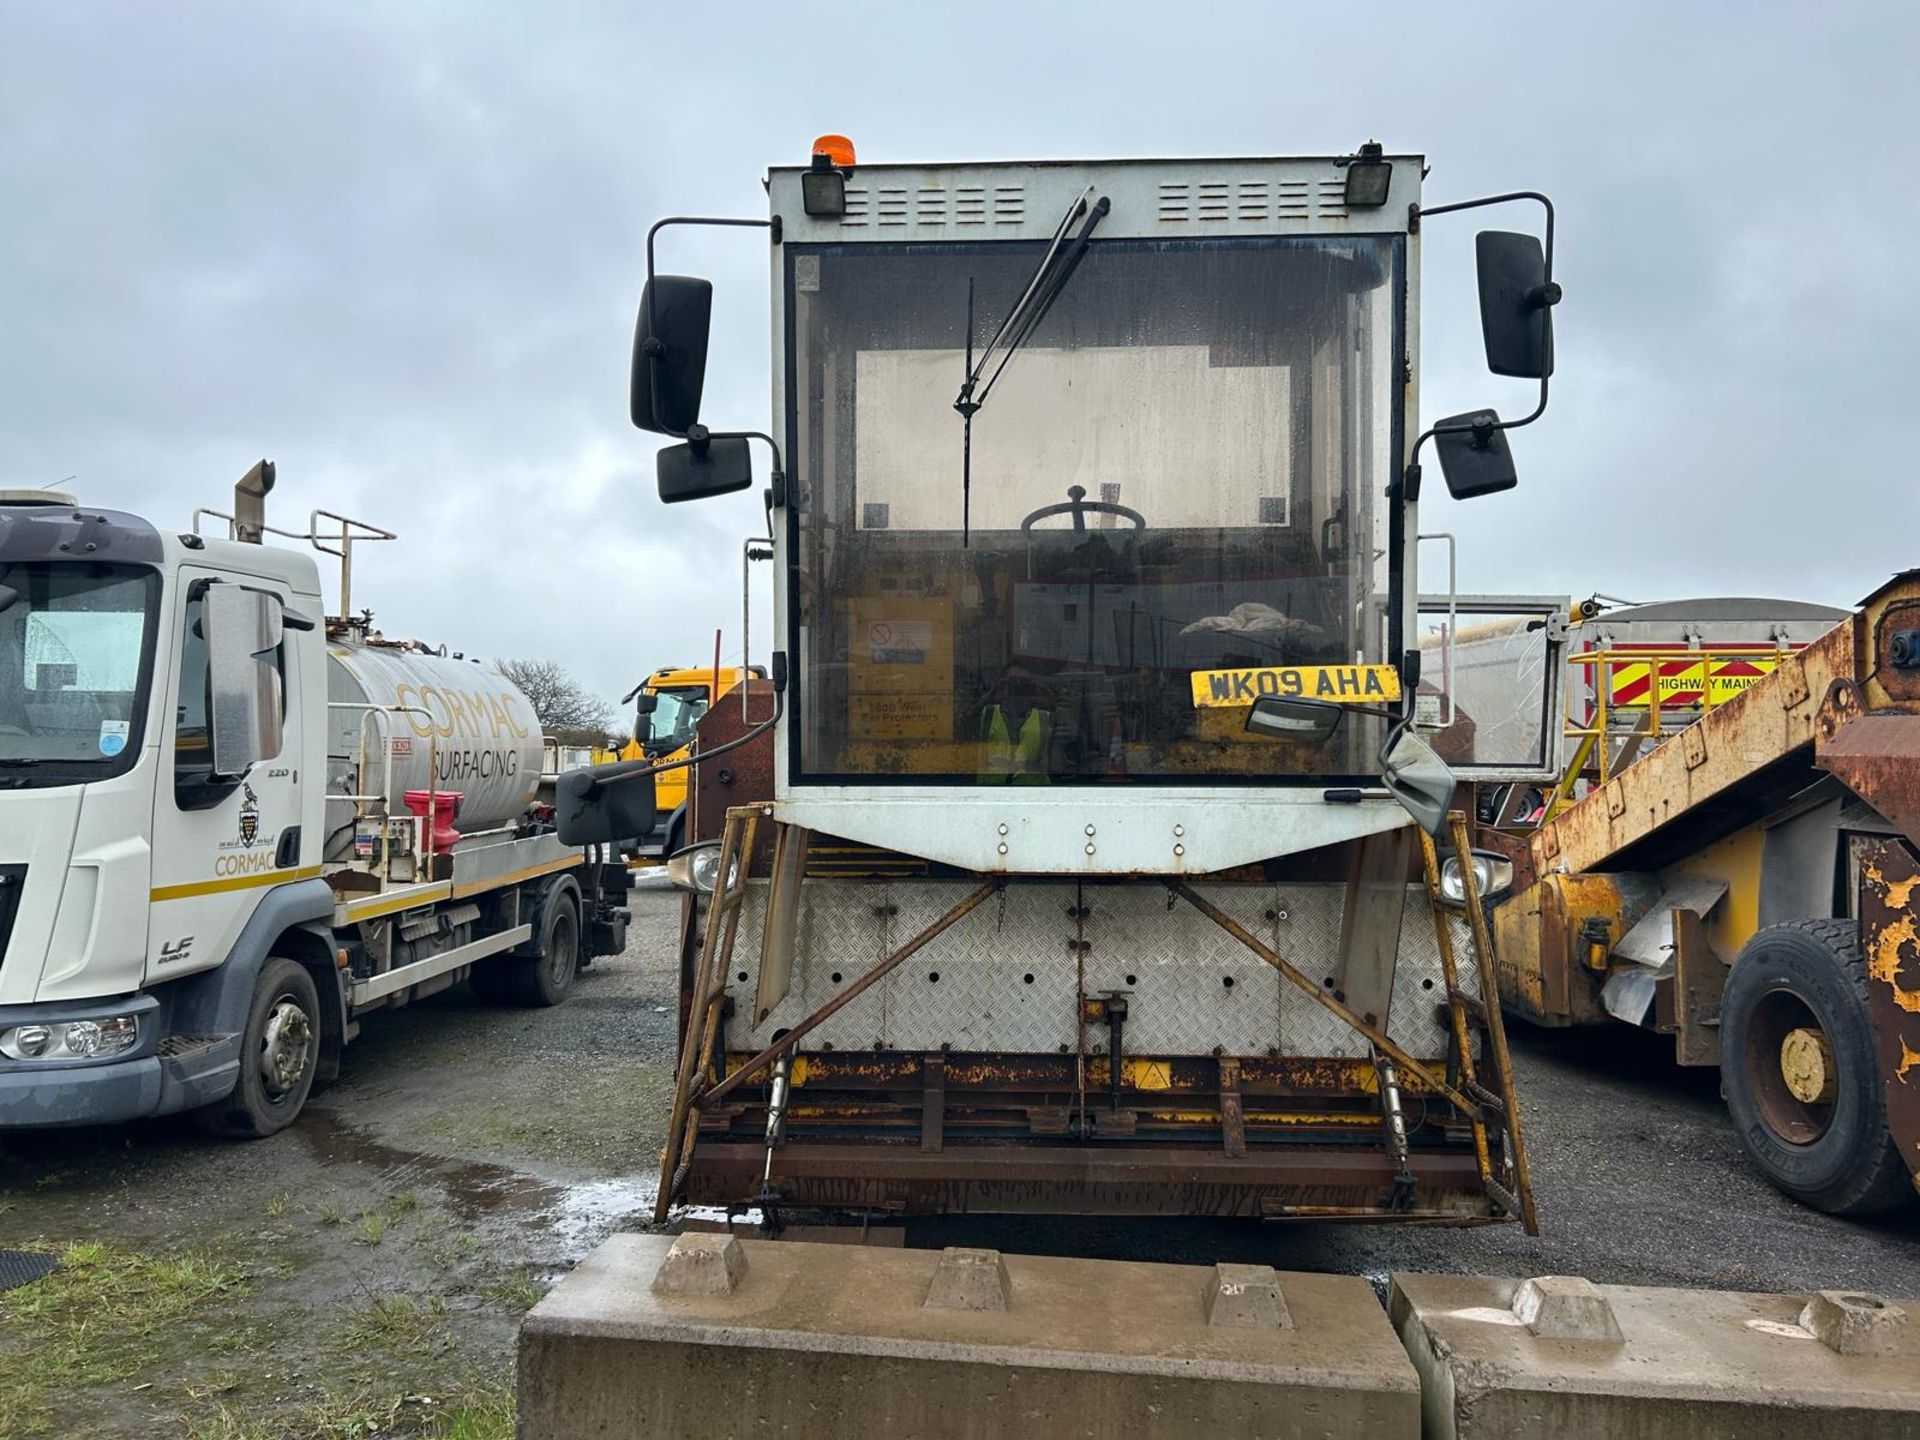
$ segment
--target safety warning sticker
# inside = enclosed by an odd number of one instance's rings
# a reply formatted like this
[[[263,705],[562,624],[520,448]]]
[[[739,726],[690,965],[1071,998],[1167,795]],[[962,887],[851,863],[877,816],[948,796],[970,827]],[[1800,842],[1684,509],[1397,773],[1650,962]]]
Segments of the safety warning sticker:
[[[1285,696],[1352,704],[1376,704],[1397,700],[1401,693],[1399,676],[1394,667],[1385,665],[1259,667],[1196,671],[1191,673],[1192,701],[1195,708],[1249,706],[1260,696]]]

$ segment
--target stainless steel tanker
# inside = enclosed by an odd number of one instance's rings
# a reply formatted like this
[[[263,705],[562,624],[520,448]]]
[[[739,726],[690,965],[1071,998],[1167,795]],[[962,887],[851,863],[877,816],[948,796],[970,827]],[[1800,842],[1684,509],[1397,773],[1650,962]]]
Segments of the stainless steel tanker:
[[[504,827],[524,817],[533,802],[541,771],[542,731],[530,699],[493,665],[458,659],[404,644],[381,641],[355,643],[335,637],[328,645],[328,803],[326,853],[329,860],[347,859],[356,841],[355,816],[370,808],[347,797],[387,795],[386,814],[407,816],[406,792],[430,790],[461,795],[454,826],[464,834]],[[383,746],[391,751],[391,771],[386,770]]]

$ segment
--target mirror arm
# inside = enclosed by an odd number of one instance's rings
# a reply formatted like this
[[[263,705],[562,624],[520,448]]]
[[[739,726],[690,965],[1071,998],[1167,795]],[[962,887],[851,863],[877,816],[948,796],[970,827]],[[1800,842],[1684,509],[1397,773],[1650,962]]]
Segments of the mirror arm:
[[[1551,200],[1543,193],[1535,191],[1516,191],[1429,207],[1415,207],[1411,222],[1416,231],[1423,218],[1514,202],[1529,201],[1538,203],[1544,211],[1543,257],[1545,281],[1529,295],[1530,308],[1550,308],[1561,300],[1561,289],[1553,280],[1555,213]],[[1484,430],[1489,435],[1496,430],[1509,430],[1526,426],[1540,418],[1547,406],[1549,397],[1549,377],[1542,375],[1537,403],[1532,412],[1519,419],[1478,426],[1432,427],[1417,437],[1408,468],[1403,494],[1409,500],[1417,499],[1419,487],[1419,452],[1424,443],[1438,433],[1460,433]]]
[[[648,230],[645,243],[646,255],[648,326],[649,339],[643,348],[648,358],[657,359],[664,354],[665,346],[658,340],[657,303],[651,284],[656,275],[655,257],[655,237],[662,228],[675,225],[690,225],[737,228],[763,228],[773,232],[774,243],[779,243],[779,229],[776,219],[686,216],[670,216],[655,222]],[[657,373],[657,367],[649,366],[649,385],[653,383]],[[662,432],[674,434],[683,439],[689,438],[692,432]]]
[[[771,492],[778,497],[777,503],[783,507],[786,502],[786,477],[781,450],[777,442],[768,433],[752,430],[712,431],[703,425],[695,424],[683,436],[695,456],[704,459],[712,440],[736,439],[761,442],[770,449],[772,460],[772,468],[769,476]]]
[[[750,743],[778,723],[782,717],[784,706],[784,687],[775,689],[773,714],[735,739],[706,752],[659,764],[645,764],[632,768],[630,761],[570,773],[584,777],[575,783],[579,798],[586,799],[606,786],[675,770],[690,768]]]

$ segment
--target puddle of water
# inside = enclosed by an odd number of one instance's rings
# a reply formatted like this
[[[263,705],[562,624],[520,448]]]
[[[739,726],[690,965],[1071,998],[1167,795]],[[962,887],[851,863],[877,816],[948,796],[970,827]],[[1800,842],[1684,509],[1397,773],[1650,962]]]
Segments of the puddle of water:
[[[534,1208],[550,1202],[559,1188],[504,1166],[432,1155],[386,1145],[350,1128],[326,1111],[308,1110],[297,1127],[319,1158],[330,1163],[360,1163],[376,1170],[383,1184],[399,1191],[430,1182],[443,1189],[455,1213],[471,1222],[515,1206]]]
[[[650,1221],[657,1192],[657,1177],[636,1174],[564,1185],[541,1210],[540,1218],[560,1242],[569,1259],[578,1257],[630,1221]]]

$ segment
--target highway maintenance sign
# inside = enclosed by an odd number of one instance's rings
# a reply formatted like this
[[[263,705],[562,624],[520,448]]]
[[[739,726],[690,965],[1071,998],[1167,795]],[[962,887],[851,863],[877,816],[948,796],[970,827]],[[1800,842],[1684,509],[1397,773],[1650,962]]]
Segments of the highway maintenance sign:
[[[1662,708],[1721,704],[1735,697],[1775,667],[1785,652],[1770,644],[1750,647],[1711,646],[1701,656],[1622,663],[1616,660],[1609,666],[1609,707],[1614,708],[1646,708],[1658,664],[1658,701]],[[1614,654],[1636,648],[1630,644],[1613,647]]]
[[[1195,708],[1249,706],[1260,696],[1281,696],[1320,700],[1340,704],[1381,704],[1397,700],[1401,693],[1398,671],[1390,665],[1337,665],[1257,667],[1196,671],[1191,673],[1192,701]]]

